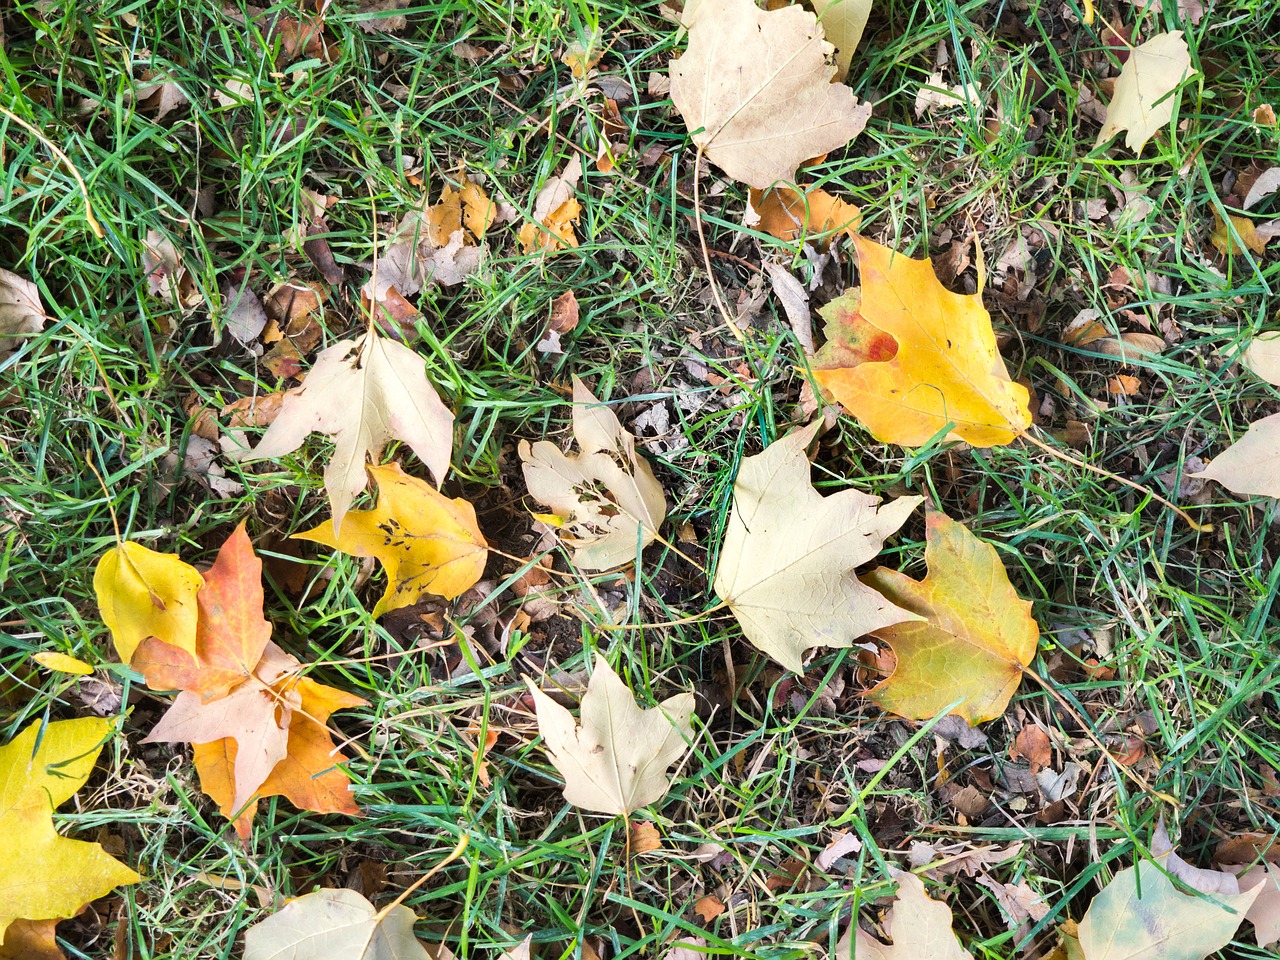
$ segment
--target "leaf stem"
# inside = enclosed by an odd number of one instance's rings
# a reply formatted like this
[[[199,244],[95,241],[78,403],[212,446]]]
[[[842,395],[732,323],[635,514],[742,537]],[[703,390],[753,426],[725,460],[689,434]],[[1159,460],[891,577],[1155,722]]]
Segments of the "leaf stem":
[[[693,174],[693,201],[695,226],[704,263],[713,297],[726,325],[738,341],[745,345],[745,336],[729,313],[722,297],[712,269],[709,250],[702,223],[700,196],[700,172],[703,156],[703,146],[699,145],[696,153]]]
[[[439,863],[398,895],[395,899],[379,910],[374,919],[375,924],[382,921],[391,911],[402,904],[405,899],[450,863],[459,858],[469,844],[469,834],[464,832],[453,850]]]
[[[34,126],[2,105],[0,105],[0,113],[27,131],[55,155],[73,176],[83,197],[86,221],[94,235],[100,240],[105,239],[105,231],[94,215],[87,185],[79,172],[66,153],[62,150]]]

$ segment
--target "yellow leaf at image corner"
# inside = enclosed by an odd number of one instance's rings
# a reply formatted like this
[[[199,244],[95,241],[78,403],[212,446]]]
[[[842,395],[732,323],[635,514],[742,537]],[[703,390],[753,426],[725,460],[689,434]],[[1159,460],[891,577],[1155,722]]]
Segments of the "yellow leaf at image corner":
[[[1040,633],[1029,602],[1018,597],[994,548],[973,535],[964,525],[938,512],[928,514],[925,556],[929,572],[923,581],[916,581],[899,572],[881,566],[861,579],[897,606],[926,620],[900,623],[875,631],[873,635],[891,647],[898,661],[893,674],[866,694],[884,709],[910,719],[929,719],[943,712],[956,713],[972,725],[1001,716],[1020,682],[1024,668],[1035,655]]]
[[[174,555],[157,553],[137,543],[125,541],[110,550],[98,562],[94,576],[94,587],[102,618],[109,630],[122,662],[129,663],[137,647],[150,636],[195,654],[197,612],[196,595],[205,582],[197,570]]]
[[[4,837],[5,855],[0,861],[0,942],[14,920],[46,920],[74,916],[85,904],[106,894],[119,885],[139,882],[139,874],[109,856],[99,844],[62,837],[54,830],[52,811],[67,800],[87,781],[110,729],[109,722],[94,717],[48,723],[33,722],[0,751],[0,836]]]
[[[80,675],[88,675],[93,673],[93,667],[80,659],[55,651],[41,651],[33,654],[33,659],[43,667],[52,671]]]
[[[479,581],[487,559],[488,546],[478,527],[473,506],[465,500],[447,498],[425,482],[409,476],[395,463],[368,468],[379,489],[377,506],[371,510],[348,513],[336,538],[331,520],[293,537],[321,543],[355,556],[378,558],[386,570],[389,585],[373,610],[374,617],[416,603],[421,596],[428,593],[452,600]]]
[[[844,232],[853,237],[861,222],[861,209],[817,187],[807,189],[802,193],[785,186],[777,186],[765,191],[750,189],[750,205],[760,217],[759,230],[786,242],[793,242],[803,237],[826,237],[828,242],[832,233]]]
[[[988,313],[982,305],[981,296],[956,294],[941,285],[929,259],[915,260],[861,236],[855,236],[861,279],[860,318],[895,340],[897,354],[887,361],[859,363],[850,367],[815,371],[815,378],[880,441],[907,446],[922,445],[950,424],[949,438],[984,447],[1007,444],[1031,426],[1028,389],[1011,380],[1000,355]]]

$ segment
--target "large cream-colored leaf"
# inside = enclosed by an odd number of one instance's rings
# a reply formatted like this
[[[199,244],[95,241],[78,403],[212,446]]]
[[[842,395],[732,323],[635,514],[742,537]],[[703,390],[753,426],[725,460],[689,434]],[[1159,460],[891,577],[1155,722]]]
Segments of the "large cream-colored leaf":
[[[691,719],[695,703],[693,693],[677,694],[653,708],[641,709],[628,689],[602,656],[597,655],[595,669],[581,702],[579,721],[526,678],[535,703],[539,730],[554,766],[565,779],[564,795],[568,802],[584,809],[612,815],[626,815],[663,798],[670,786],[666,769],[684,755],[692,735]]]
[[[1108,107],[1105,120],[1097,140],[1097,145],[1101,145],[1122,130],[1127,130],[1125,144],[1136,153],[1141,153],[1146,142],[1170,121],[1179,95],[1174,92],[1185,78],[1196,73],[1191,68],[1188,48],[1181,30],[1156,35],[1132,51],[1116,82],[1114,96]]]
[[[1140,860],[1134,867],[1121,870],[1093,900],[1079,925],[1079,941],[1087,960],[1201,960],[1229,943],[1261,889],[1260,885],[1237,895],[1200,896],[1181,893],[1155,863]]]
[[[430,956],[414,935],[415,914],[407,907],[398,904],[385,912],[379,911],[362,895],[352,889],[320,889],[291,901],[280,910],[249,929],[245,935],[244,960],[430,960]]]
[[[139,882],[138,874],[109,856],[99,844],[59,836],[52,821],[53,810],[73,796],[89,777],[111,725],[97,717],[42,723],[36,720],[0,750],[0,834],[5,848],[0,858],[0,942],[4,941],[7,928],[16,920],[40,921],[74,916],[86,903],[105,895],[117,885]]]
[[[443,481],[451,457],[453,417],[427,379],[422,358],[406,346],[369,332],[356,341],[343,341],[321,352],[302,386],[286,395],[280,412],[259,443],[244,459],[251,460],[277,457],[295,450],[313,430],[332,437],[336,449],[324,471],[325,487],[331,502],[334,527],[337,531],[355,496],[366,486],[366,457],[378,458],[387,442],[393,438],[405,441],[429,469],[438,484]]]
[[[879,499],[850,488],[823,498],[809,481],[810,467],[805,452],[820,425],[816,423],[786,435],[755,456],[744,459],[734,486],[734,502],[714,583],[715,590],[734,613],[751,643],[794,672],[803,672],[803,652],[814,646],[848,647],[867,633],[914,617],[857,580],[853,569],[877,556],[885,538],[897,530],[922,498],[901,497],[877,509]]]
[[[1188,475],[1215,481],[1237,494],[1280,497],[1280,412],[1257,421],[1250,425],[1245,435],[1212,460],[1202,472]]]
[[[850,88],[831,81],[837,69],[831,58],[833,49],[813,13],[797,5],[771,11],[760,10],[752,0],[701,0],[691,22],[687,52],[671,64],[671,95],[695,143],[702,147],[706,156],[732,177],[762,190],[779,181],[790,181],[802,162],[842,147],[862,131],[871,113],[870,104],[858,104]]]
[[[854,955],[860,960],[972,960],[972,955],[961,947],[952,929],[952,912],[946,905],[929,897],[921,880],[910,872],[894,871],[899,887],[894,903],[885,916],[884,931],[892,940],[891,944],[882,943],[862,930],[855,918],[839,942],[831,960],[845,960]],[[856,941],[856,953],[851,949]]]
[[[634,561],[638,552],[654,540],[667,512],[664,494],[647,460],[636,452],[633,436],[623,429],[615,414],[574,376],[573,432],[582,452],[568,456],[550,441],[520,442],[519,450],[529,495],[569,521],[562,528],[574,542],[574,564],[585,570],[604,570]]]

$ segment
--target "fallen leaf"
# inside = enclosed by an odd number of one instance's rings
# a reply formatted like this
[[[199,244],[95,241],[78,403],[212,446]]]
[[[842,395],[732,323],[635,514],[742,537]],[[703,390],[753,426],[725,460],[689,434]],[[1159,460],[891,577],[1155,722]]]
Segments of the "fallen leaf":
[[[378,488],[378,503],[374,509],[349,513],[339,535],[330,520],[311,530],[295,534],[294,538],[321,543],[355,556],[376,558],[383,564],[388,580],[387,588],[372,611],[375,618],[389,611],[413,605],[428,593],[452,600],[480,581],[488,556],[488,546],[477,525],[474,507],[466,499],[449,499],[423,481],[406,474],[397,463],[368,468]]]
[[[1205,12],[1203,0],[1176,0],[1176,8],[1180,16],[1188,20],[1194,25],[1199,24]],[[1128,0],[1134,7],[1147,13],[1158,14],[1162,13],[1163,7],[1163,0]]]
[[[1150,848],[1152,859],[1167,872],[1193,889],[1211,895],[1235,896],[1241,894],[1241,886],[1236,876],[1228,872],[1195,867],[1177,854],[1167,832],[1162,815],[1153,832]]]
[[[1269,233],[1263,234],[1254,222],[1246,217],[1228,215],[1229,228],[1216,207],[1214,210],[1215,226],[1210,235],[1210,242],[1225,256],[1240,255],[1246,249],[1260,256],[1264,254],[1268,243],[1273,236]]]
[[[660,833],[653,824],[644,822],[635,822],[631,824],[629,844],[629,850],[632,855],[642,854],[662,849],[662,842]]]
[[[726,906],[720,898],[713,895],[707,895],[699,899],[695,904],[693,910],[702,918],[705,923],[709,923],[717,917],[726,912]]]
[[[585,36],[579,36],[569,43],[560,59],[565,65],[570,67],[572,76],[579,80],[584,79],[592,68],[597,64],[604,52],[601,44],[602,35],[598,27]]]
[[[44,329],[45,315],[37,286],[31,281],[7,270],[0,269],[0,360],[5,357],[33,335]]]
[[[972,960],[972,955],[961,947],[952,929],[952,912],[947,906],[929,897],[921,880],[911,873],[895,870],[891,872],[899,887],[893,905],[886,914],[883,926],[892,943],[883,943],[862,930],[855,917],[837,945],[831,960],[840,960],[855,955],[861,960]]]
[[[670,785],[666,769],[684,755],[694,734],[691,722],[695,701],[693,693],[678,694],[649,709],[641,708],[602,655],[597,654],[595,668],[580,704],[580,718],[576,723],[570,712],[540,690],[530,678],[525,679],[535,703],[538,727],[553,765],[565,779],[564,797],[572,805],[594,812],[625,816],[664,797]]]
[[[654,540],[667,512],[664,493],[647,460],[636,452],[634,437],[622,428],[617,416],[596,398],[578,378],[573,378],[573,433],[581,449],[577,455],[565,455],[550,441],[520,442],[519,452],[530,497],[551,507],[557,516],[570,518],[560,529],[574,546],[573,563],[585,570],[604,570],[634,561],[642,549]]]
[[[331,503],[334,531],[339,531],[353,498],[366,486],[366,457],[379,458],[388,440],[395,438],[406,442],[428,468],[438,484],[443,481],[451,457],[453,417],[425,376],[423,359],[407,347],[369,332],[357,340],[339,342],[320,353],[304,384],[286,395],[280,413],[245,461],[279,457],[296,449],[311,431],[321,432],[331,437],[336,447],[324,471],[325,487]]]
[[[1261,333],[1250,341],[1240,358],[1240,362],[1255,375],[1274,385],[1280,386],[1280,332]]]
[[[67,960],[57,943],[56,932],[57,919],[32,921],[19,919],[12,922],[4,933],[0,935],[0,960]]]
[[[78,675],[89,675],[93,673],[93,667],[78,658],[62,653],[54,651],[40,651],[34,654],[33,659],[44,668],[52,671]]]
[[[189,103],[190,99],[177,82],[170,80],[162,80],[157,82],[155,76],[148,76],[145,83],[135,85],[135,92],[139,105],[152,112],[156,120],[162,119],[171,112]]]
[[[1280,412],[1251,423],[1245,435],[1212,460],[1206,468],[1198,473],[1188,473],[1187,476],[1213,480],[1235,493],[1248,496],[1255,495],[1280,497]]]
[[[567,334],[576,329],[580,317],[579,306],[573,290],[568,290],[552,302],[551,313],[548,326],[550,330],[558,334]]]
[[[112,726],[98,717],[48,722],[34,721],[0,750],[0,836],[4,836],[5,856],[0,863],[0,942],[8,942],[7,931],[15,921],[42,921],[73,917],[84,905],[121,885],[140,882],[139,874],[109,856],[99,844],[59,836],[51,817],[55,809],[70,799],[89,777]]]
[[[948,85],[940,71],[935,71],[918,89],[914,103],[914,115],[919,118],[936,110],[945,110],[954,107],[968,105],[976,111],[981,109],[981,86],[977,82]]]
[[[372,34],[394,33],[405,30],[408,25],[408,16],[394,12],[410,6],[413,0],[362,0],[359,13],[351,18],[365,33]]]
[[[549,177],[535,199],[531,222],[525,223],[517,234],[524,253],[529,254],[539,250],[552,252],[569,247],[578,247],[578,241],[573,228],[581,213],[581,206],[573,193],[582,173],[581,160],[575,155],[566,164],[560,175]]]
[[[861,212],[858,207],[830,194],[818,187],[804,187],[802,192],[783,186],[776,186],[766,191],[751,189],[749,196],[751,207],[759,217],[758,229],[790,244],[805,238],[829,244],[831,235],[843,232],[853,238],[861,222]]]
[[[841,830],[817,856],[814,862],[818,870],[828,871],[836,861],[852,853],[859,852],[862,848],[862,842],[855,832]]]
[[[808,293],[802,284],[789,271],[783,264],[765,261],[763,266],[775,295],[782,306],[790,326],[805,356],[813,354],[815,347],[813,337]]]
[[[1106,119],[1094,146],[1100,146],[1122,130],[1127,130],[1125,145],[1136,154],[1140,154],[1146,142],[1171,120],[1179,95],[1175,92],[1184,79],[1197,73],[1190,67],[1190,55],[1181,30],[1156,35],[1131,51],[1115,84],[1115,93],[1107,108]]]
[[[1018,732],[1010,752],[1011,759],[1027,759],[1032,775],[1052,762],[1052,745],[1049,736],[1038,724],[1029,723]]]
[[[150,229],[144,241],[141,258],[150,293],[166,301],[185,307],[195,306],[202,298],[194,279],[171,240],[154,229]]]
[[[830,59],[833,50],[814,14],[798,5],[763,12],[750,0],[702,0],[689,31],[689,45],[684,55],[670,63],[671,96],[695,142],[728,176],[762,190],[780,181],[790,181],[803,161],[843,147],[861,132],[871,114],[870,104],[859,104],[848,86],[831,82],[837,69]]]
[[[130,663],[138,646],[150,636],[194,655],[197,641],[197,595],[206,581],[196,569],[175,556],[156,552],[134,542],[124,541],[105,553],[99,560],[94,572],[94,588],[102,620],[111,632],[113,643],[123,663]]]
[[[821,420],[771,443],[761,454],[744,458],[734,485],[734,501],[713,587],[735,615],[749,641],[791,671],[802,674],[804,652],[814,646],[849,647],[866,633],[913,617],[858,581],[853,570],[879,553],[884,539],[898,529],[923,498],[902,496],[877,509],[880,500],[851,488],[823,498],[810,483],[810,465],[805,452],[821,425]]]
[[[220,289],[223,300],[222,322],[226,330],[241,344],[247,344],[256,340],[266,326],[268,320],[263,304],[250,287],[247,276],[238,288],[233,284],[227,282]]]
[[[1211,897],[1182,894],[1155,864],[1139,860],[1134,866],[1120,871],[1092,901],[1079,925],[1079,941],[1087,960],[1202,960],[1231,941],[1245,914],[1259,894],[1261,886],[1233,897],[1220,895]]]
[[[523,939],[515,946],[509,950],[504,951],[502,955],[498,960],[531,960],[532,933]]]
[[[825,33],[826,38],[834,47],[834,59],[837,65],[836,80],[842,82],[846,79],[849,73],[854,52],[862,36],[872,8],[872,0],[813,0],[813,8]]]
[[[845,342],[878,343],[880,337],[866,335],[861,324],[894,340],[897,352],[888,360],[867,359],[844,368],[829,366],[835,358],[820,353],[814,377],[880,441],[909,446],[923,444],[950,425],[948,437],[983,447],[1007,444],[1031,426],[1028,389],[1010,379],[998,350],[989,315],[983,307],[980,295],[954,294],[940,285],[929,260],[914,260],[858,235],[855,240],[862,283],[857,311],[839,314],[860,329],[839,336],[843,351],[851,350]]]
[[[877,568],[862,579],[899,607],[925,619],[878,628],[873,634],[892,648],[898,660],[893,674],[868,691],[867,696],[886,710],[911,719],[928,719],[945,712],[960,715],[972,725],[1001,716],[1021,680],[1024,666],[1035,656],[1040,631],[1031,613],[1031,603],[1018,597],[994,548],[977,538],[963,525],[936,511],[926,516],[926,578],[919,582],[889,568]]]
[[[1242,209],[1248,210],[1280,189],[1280,166],[1271,166],[1261,173],[1250,186],[1242,203]]]
[[[380,912],[364,897],[351,889],[320,889],[291,901],[280,910],[248,929],[245,934],[244,960],[414,960],[430,960],[430,955],[415,937],[416,914],[402,903]]]
[[[224,543],[211,567],[203,576],[204,586],[196,595],[197,618],[194,648],[174,645],[154,635],[140,644],[131,661],[153,690],[195,690],[205,702],[223,697],[253,674],[273,630],[263,616],[264,594],[261,581],[262,564],[254,552],[242,521]]]
[[[1265,862],[1241,874],[1239,878],[1240,887],[1246,891],[1258,890],[1257,897],[1245,913],[1245,917],[1254,927],[1255,938],[1259,947],[1265,948],[1280,939],[1280,870],[1270,862]]]
[[[1029,920],[1038,921],[1048,914],[1050,905],[1024,882],[1014,884],[998,882],[985,874],[976,878],[976,882],[990,890],[1011,928],[1015,928]]]

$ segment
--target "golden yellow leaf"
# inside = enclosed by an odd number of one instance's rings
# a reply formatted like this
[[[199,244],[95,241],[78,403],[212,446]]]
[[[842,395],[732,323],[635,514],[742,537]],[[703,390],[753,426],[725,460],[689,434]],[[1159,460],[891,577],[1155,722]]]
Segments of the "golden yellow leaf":
[[[449,499],[424,482],[404,473],[397,463],[368,469],[379,488],[378,504],[373,510],[349,512],[338,536],[334,533],[332,520],[294,537],[321,543],[356,556],[375,556],[384,566],[388,579],[387,589],[374,608],[373,616],[416,603],[426,592],[452,600],[480,580],[486,562],[488,546],[478,527],[473,506],[464,499]]]
[[[951,293],[937,279],[930,260],[914,260],[858,235],[855,239],[862,282],[857,318],[896,341],[897,353],[889,360],[860,362],[848,367],[814,371],[816,379],[880,441],[910,446],[922,444],[950,425],[948,437],[984,447],[1009,443],[1031,426],[1028,389],[1012,381],[999,354],[989,315],[982,305],[980,296]]]
[[[808,188],[802,193],[785,186],[778,186],[766,191],[751,189],[750,194],[751,205],[760,218],[759,229],[783,241],[792,242],[802,238],[830,239],[831,234],[845,232],[852,237],[861,223],[861,213],[858,207],[831,195],[819,187]]]
[[[1240,255],[1246,248],[1257,255],[1263,255],[1272,235],[1260,233],[1253,221],[1246,217],[1232,215],[1228,214],[1230,229],[1216,208],[1214,210],[1215,226],[1210,235],[1210,242],[1225,256]],[[1239,241],[1235,240],[1238,234]]]
[[[196,641],[197,606],[196,597],[204,582],[199,572],[176,556],[158,553],[134,542],[123,542],[105,554],[98,562],[94,577],[94,587],[103,621],[110,630],[116,649],[124,663],[129,663],[139,644],[151,636],[194,654]]]
[[[1019,684],[1024,668],[1035,655],[1040,632],[1028,602],[1018,597],[995,550],[958,523],[939,512],[928,514],[925,557],[929,573],[923,581],[915,581],[903,574],[881,566],[862,579],[902,609],[926,618],[922,621],[899,623],[874,631],[874,636],[890,645],[898,661],[894,673],[871,690],[867,696],[886,710],[911,719],[929,719],[945,711],[961,716],[972,725],[1001,715]]]
[[[53,826],[52,811],[71,797],[89,777],[111,725],[98,717],[32,724],[0,750],[0,836],[4,837],[5,855],[0,861],[0,943],[14,920],[48,920],[73,916],[87,903],[110,892],[115,886],[139,882],[138,874],[109,856],[99,844],[61,837]]]
[[[81,675],[87,675],[93,673],[93,667],[80,659],[55,651],[41,651],[34,654],[33,659],[43,667],[51,671]]]

